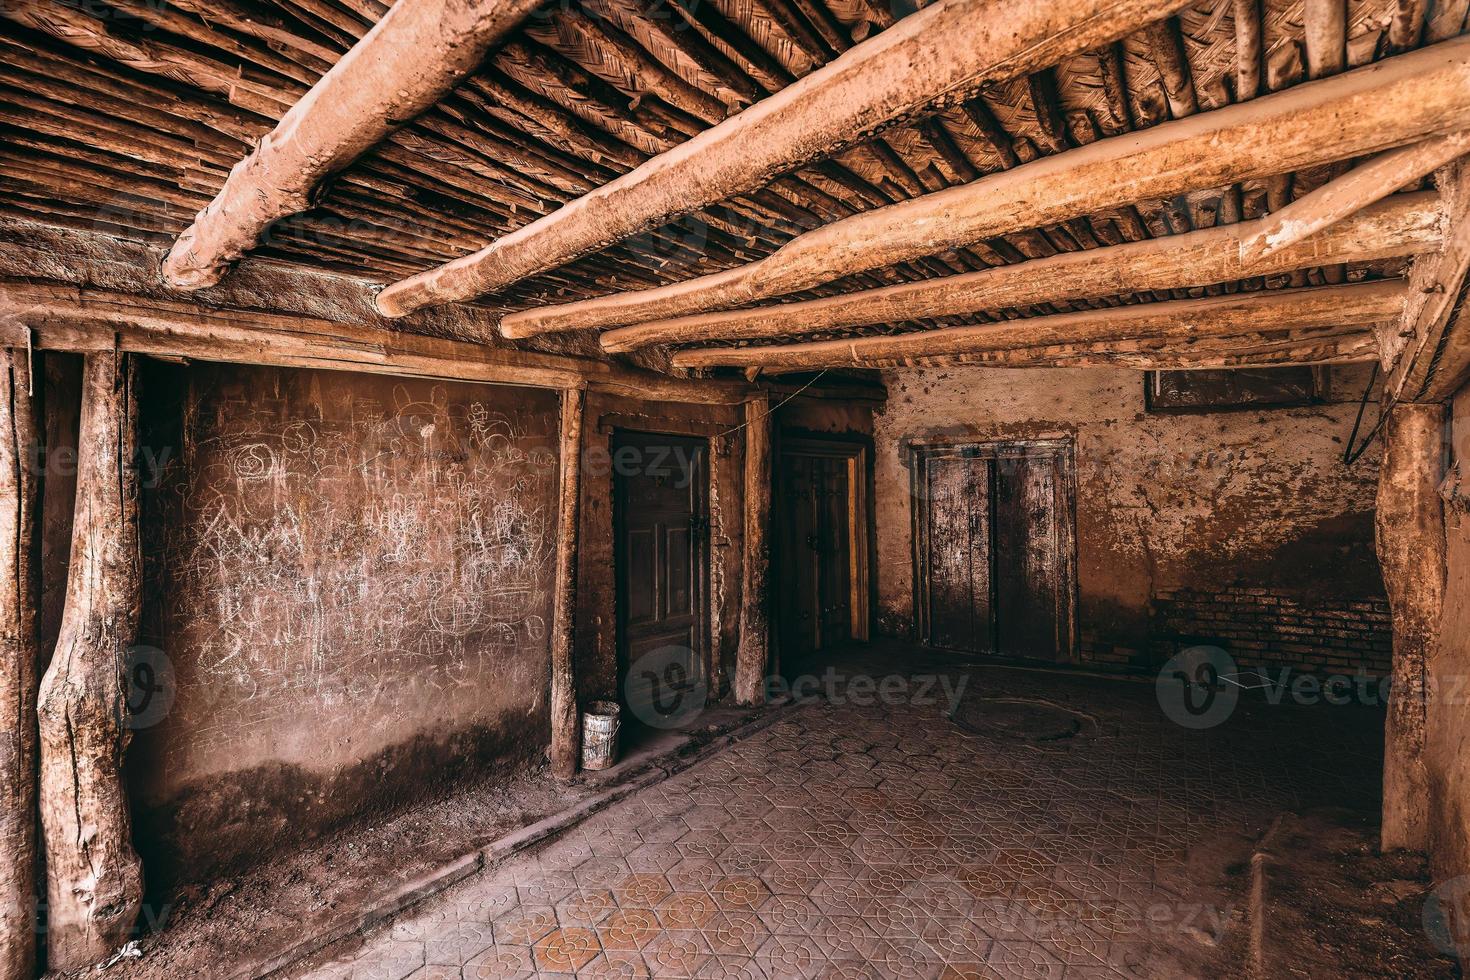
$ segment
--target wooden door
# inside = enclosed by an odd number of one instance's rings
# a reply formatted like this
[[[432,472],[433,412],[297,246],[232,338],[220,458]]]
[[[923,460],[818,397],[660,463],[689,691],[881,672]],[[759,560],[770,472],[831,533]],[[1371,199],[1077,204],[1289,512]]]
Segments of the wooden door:
[[[783,656],[804,654],[866,637],[864,591],[866,587],[863,556],[866,514],[861,491],[865,455],[861,446],[809,440],[792,440],[780,453],[776,515],[778,535],[776,554],[780,647]]]
[[[916,615],[923,640],[934,647],[1028,659],[1070,660],[1074,650],[1075,561],[1070,445],[1056,441],[988,444],[918,450],[914,456]]]
[[[699,439],[619,431],[613,439],[615,560],[617,583],[619,681],[624,701],[642,719],[649,706],[670,705],[683,692],[704,689],[709,633],[705,578],[708,565],[707,474],[706,443]]]

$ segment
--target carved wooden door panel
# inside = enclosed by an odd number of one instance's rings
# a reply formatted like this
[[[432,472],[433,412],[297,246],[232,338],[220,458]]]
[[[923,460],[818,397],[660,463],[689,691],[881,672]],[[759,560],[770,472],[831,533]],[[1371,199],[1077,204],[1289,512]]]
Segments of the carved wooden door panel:
[[[1075,575],[1070,446],[1054,441],[1034,443],[998,443],[918,449],[914,454],[916,618],[922,640],[940,648],[1031,659],[1066,660],[1073,658]]]

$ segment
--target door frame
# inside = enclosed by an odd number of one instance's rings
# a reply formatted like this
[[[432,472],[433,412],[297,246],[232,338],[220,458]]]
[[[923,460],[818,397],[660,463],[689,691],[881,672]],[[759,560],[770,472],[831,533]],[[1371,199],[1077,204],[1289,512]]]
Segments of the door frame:
[[[604,419],[611,461],[614,466],[619,437],[626,435],[674,438],[701,444],[704,448],[702,470],[697,490],[698,514],[705,522],[703,540],[695,562],[699,626],[697,630],[701,646],[695,653],[713,698],[715,681],[718,675],[718,637],[714,635],[714,625],[717,621],[714,591],[712,587],[714,551],[710,521],[711,494],[716,446],[714,437],[677,426],[624,425],[610,419]],[[610,523],[613,562],[614,670],[618,698],[621,699],[626,675],[625,650],[627,603],[624,591],[621,563],[623,558],[619,544],[619,528],[623,522],[625,501],[619,491],[619,476],[614,470],[610,482],[611,496]]]
[[[1075,439],[1069,436],[1040,438],[963,439],[908,444],[911,510],[911,553],[913,584],[913,610],[916,638],[922,645],[936,649],[931,642],[928,522],[928,461],[938,458],[967,458],[997,460],[1035,455],[1051,455],[1059,461],[1059,490],[1063,495],[1063,503],[1058,512],[1061,517],[1059,549],[1066,583],[1061,598],[1066,607],[1058,618],[1067,633],[1061,648],[1065,658],[1057,663],[1074,663],[1079,660],[1080,646],[1078,615],[1079,596],[1076,520],[1077,497],[1076,486]],[[991,589],[995,589],[995,572],[992,568]],[[990,512],[993,541],[994,508]]]
[[[785,457],[802,455],[847,460],[848,478],[847,520],[849,531],[849,563],[850,641],[868,642],[872,634],[871,617],[873,607],[870,551],[873,543],[871,533],[870,444],[866,439],[789,433],[782,432],[772,475],[777,483],[775,500],[780,501]],[[782,547],[787,540],[789,507],[773,507],[775,541]],[[785,633],[780,620],[780,603],[776,603],[774,610],[776,620],[774,634],[779,637]],[[777,555],[779,561],[784,561],[785,555]]]

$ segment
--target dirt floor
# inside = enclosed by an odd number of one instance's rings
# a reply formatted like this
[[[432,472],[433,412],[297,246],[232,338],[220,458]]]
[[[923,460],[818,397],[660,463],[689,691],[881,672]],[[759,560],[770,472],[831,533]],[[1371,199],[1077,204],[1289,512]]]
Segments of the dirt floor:
[[[289,976],[333,978],[693,977],[979,977],[1454,976],[1454,966],[1435,952],[1421,924],[1425,869],[1415,858],[1377,856],[1373,844],[1381,750],[1381,715],[1367,708],[1277,706],[1245,697],[1226,721],[1201,731],[1184,728],[1164,716],[1153,684],[1050,671],[957,665],[920,650],[885,645],[845,659],[838,676],[813,681],[814,701],[696,767],[637,793],[543,846],[459,883],[357,941],[287,971]]]

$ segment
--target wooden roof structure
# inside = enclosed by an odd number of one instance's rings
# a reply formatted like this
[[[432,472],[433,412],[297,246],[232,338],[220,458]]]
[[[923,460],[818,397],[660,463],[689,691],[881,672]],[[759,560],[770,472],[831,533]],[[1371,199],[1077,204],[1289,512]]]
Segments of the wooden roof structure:
[[[1402,312],[1413,255],[1429,252],[1457,288],[1446,187],[1463,144],[1432,141],[1470,126],[1470,65],[1464,0],[1201,0],[1163,4],[1046,0],[1025,29],[1045,38],[965,87],[951,85],[924,105],[886,108],[841,139],[807,146],[792,132],[789,166],[685,214],[651,213],[655,226],[567,254],[489,292],[454,297],[530,349],[588,351],[599,327],[605,352],[661,367],[836,368],[975,358],[984,363],[1152,363],[1148,353],[1191,343],[1196,365],[1370,359],[1405,332],[1404,315],[1452,318],[1456,308]],[[378,104],[377,119],[334,150],[340,159],[301,156],[295,171],[326,179],[282,191],[290,216],[271,221],[250,255],[390,285],[379,306],[428,272],[574,209],[617,211],[608,186],[685,154],[692,173],[743,148],[695,145],[727,121],[879,99],[895,73],[871,56],[874,77],[840,73],[904,31],[931,54],[964,47],[955,24],[1009,24],[1017,5],[981,0],[944,0],[921,7],[871,0],[580,0],[577,4],[483,3],[473,25],[436,20],[424,38],[467,37],[466,45],[412,38],[413,12],[375,0],[10,0],[0,13],[0,217],[171,248],[261,144],[283,151],[281,120],[298,140],[323,116],[307,97],[335,65],[340,100]],[[1298,234],[1268,258],[1223,260],[1272,234],[1271,217],[1303,199],[1336,244]],[[1155,303],[1153,333],[1085,332],[1103,311]],[[1227,297],[1283,294],[1199,338],[1190,327]],[[991,350],[985,326],[1041,317],[1045,345],[1019,337]],[[381,53],[396,42],[421,76],[439,70],[416,94],[397,83]],[[937,331],[969,331],[972,343],[896,348],[885,339]],[[1395,146],[1413,149],[1343,190],[1332,190],[1356,166]],[[1283,325],[1306,333],[1265,335],[1268,318],[1327,308]],[[407,332],[437,332],[420,317],[392,324]],[[1381,203],[1388,174],[1407,192]],[[737,312],[799,302],[774,316]],[[779,347],[803,346],[794,362]]]

